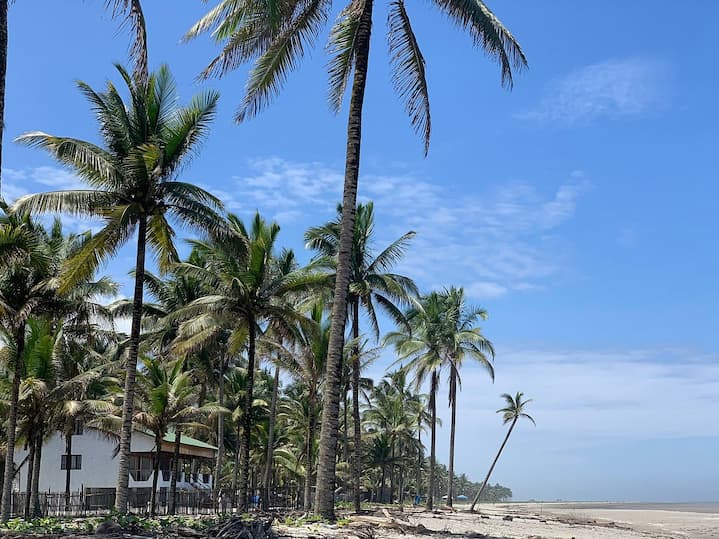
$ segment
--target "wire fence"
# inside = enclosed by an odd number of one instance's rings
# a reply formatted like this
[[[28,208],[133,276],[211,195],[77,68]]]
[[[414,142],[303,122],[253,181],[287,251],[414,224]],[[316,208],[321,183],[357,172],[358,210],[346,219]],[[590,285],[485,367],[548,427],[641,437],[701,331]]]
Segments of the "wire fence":
[[[86,488],[82,491],[72,492],[68,497],[65,493],[49,492],[39,493],[37,510],[27,505],[26,492],[13,492],[12,507],[12,514],[17,517],[25,515],[28,506],[31,514],[47,517],[85,517],[106,515],[111,513],[115,502],[115,488]],[[211,491],[192,491],[178,490],[176,494],[175,515],[204,515],[233,512],[233,497],[221,491],[216,504],[214,503]],[[151,488],[129,488],[128,507],[130,512],[139,515],[148,515],[151,511]],[[270,506],[274,509],[293,509],[297,505],[298,493],[296,488],[275,489],[270,498]],[[163,487],[157,491],[155,514],[166,515],[170,513],[170,496],[167,488]],[[262,502],[259,491],[250,491],[248,501],[250,509],[259,509]]]

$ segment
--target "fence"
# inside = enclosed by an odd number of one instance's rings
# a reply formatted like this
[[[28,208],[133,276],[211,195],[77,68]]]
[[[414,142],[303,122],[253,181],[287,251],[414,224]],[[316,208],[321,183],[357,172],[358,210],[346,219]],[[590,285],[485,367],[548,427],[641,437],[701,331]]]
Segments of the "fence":
[[[78,517],[108,515],[111,511],[115,501],[115,488],[87,488],[83,491],[70,493],[69,499],[62,493],[45,492],[39,494],[39,514],[44,517]],[[213,503],[211,491],[189,491],[179,490],[176,496],[176,515],[200,515],[220,512],[227,513],[232,512],[232,496],[221,493],[217,508]],[[130,512],[140,515],[150,514],[151,488],[129,488],[128,504]],[[275,509],[295,508],[298,500],[298,488],[275,489],[270,499],[270,506]],[[161,515],[169,514],[169,492],[166,487],[162,487],[157,491],[156,514]],[[26,493],[22,492],[13,492],[12,511],[13,516],[21,516],[25,514],[26,500]],[[260,503],[259,491],[253,491],[249,495],[250,508],[257,509]]]
[[[61,517],[65,516],[79,517],[105,515],[110,513],[115,503],[115,489],[87,489],[83,491],[70,493],[69,500],[64,493],[55,493],[51,492],[39,493],[39,513],[43,516]],[[210,514],[214,512],[211,493],[195,491],[177,491],[176,513],[189,515]],[[151,488],[130,488],[128,502],[130,512],[141,515],[149,514],[150,510],[151,494]],[[169,494],[166,488],[160,488],[157,494],[156,510],[157,514],[169,514]],[[26,504],[26,493],[15,492],[13,496],[12,514],[16,516],[24,516]]]

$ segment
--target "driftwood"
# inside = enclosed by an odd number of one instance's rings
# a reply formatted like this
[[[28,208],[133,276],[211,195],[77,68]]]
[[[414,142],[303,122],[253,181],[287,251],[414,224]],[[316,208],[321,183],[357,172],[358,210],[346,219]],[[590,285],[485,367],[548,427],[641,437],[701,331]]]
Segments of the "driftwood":
[[[274,535],[271,530],[272,520],[260,520],[246,521],[239,517],[233,517],[226,521],[223,521],[216,525],[208,529],[208,536],[220,539],[272,539]]]
[[[408,533],[419,534],[424,534],[428,533],[427,528],[421,524],[416,525],[408,521],[397,518],[391,515],[388,510],[382,507],[381,511],[385,517],[362,515],[351,516],[352,524],[357,525],[370,525],[399,531],[403,535]]]

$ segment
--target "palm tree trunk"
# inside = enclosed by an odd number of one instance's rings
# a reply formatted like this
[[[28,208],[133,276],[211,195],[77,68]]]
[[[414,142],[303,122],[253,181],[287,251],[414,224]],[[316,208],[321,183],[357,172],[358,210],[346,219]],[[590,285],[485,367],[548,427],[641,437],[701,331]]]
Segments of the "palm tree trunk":
[[[274,375],[273,390],[269,420],[268,433],[268,443],[263,480],[262,510],[265,511],[269,510],[270,502],[273,461],[274,439],[274,433],[279,383],[279,378],[280,370],[276,365]]]
[[[32,516],[37,517],[41,516],[41,511],[39,497],[39,483],[41,468],[42,453],[44,437],[44,426],[41,424],[35,440],[35,460],[33,468],[32,486],[31,497]]]
[[[417,422],[418,432],[418,456],[416,474],[416,482],[415,486],[416,496],[421,496],[422,491],[421,486],[421,478],[422,466],[424,458],[423,452],[423,448],[421,440],[421,415],[420,415]]]
[[[224,443],[224,415],[220,413],[217,417],[217,452],[215,466],[215,475],[213,485],[213,501],[218,511],[222,510],[219,506],[220,483]],[[224,406],[224,384],[225,362],[225,355],[221,353],[220,360],[220,366],[218,386],[218,402],[220,407]]]
[[[3,484],[2,499],[0,511],[0,520],[5,522],[10,518],[12,507],[12,492],[14,473],[14,453],[16,437],[17,413],[20,383],[23,373],[23,359],[25,343],[25,324],[23,321],[18,327],[15,333],[16,351],[13,368],[13,376],[7,421],[5,467],[5,473],[3,479]]]
[[[158,480],[159,479],[161,450],[162,436],[156,434],[155,444],[156,446],[155,457],[153,465],[153,479],[151,497],[151,503],[150,514],[153,518],[156,513],[156,499]]]
[[[361,510],[361,488],[360,486],[362,469],[361,460],[362,454],[360,414],[359,399],[360,371],[359,346],[357,345],[353,348],[352,357],[352,394],[354,439],[353,466],[353,481],[354,507],[355,513],[359,514]],[[359,303],[358,298],[353,298],[352,302],[353,316],[353,322],[352,335],[355,340],[359,338]]]
[[[66,467],[65,482],[65,511],[67,514],[70,510],[71,480],[71,467],[68,465],[71,459],[72,449],[72,431],[71,431],[65,435],[66,460],[68,464]]]
[[[494,460],[484,480],[480,489],[473,500],[470,511],[474,511],[474,507],[478,502],[482,493],[487,485],[492,472],[505,446],[518,419],[518,416],[513,419],[513,420]]]
[[[129,471],[129,465],[134,407],[135,386],[143,304],[143,292],[145,268],[147,221],[144,216],[139,219],[135,273],[135,281],[133,299],[133,307],[131,328],[128,355],[125,368],[125,374],[124,395],[122,413],[122,423],[119,447],[118,475],[115,502],[115,509],[121,514],[127,514]]]
[[[436,423],[437,419],[436,406],[436,397],[438,386],[438,375],[435,370],[432,374],[431,380],[430,399],[431,423],[431,438],[430,461],[429,485],[428,492],[427,502],[426,506],[428,510],[432,510],[436,479],[435,475],[436,461]]]
[[[314,456],[313,452],[316,427],[316,422],[315,411],[317,407],[317,398],[316,393],[312,390],[309,397],[309,413],[307,434],[306,441],[306,477],[304,499],[304,509],[307,511],[311,509],[311,489],[313,482],[313,472]],[[313,387],[317,382],[313,381]]]
[[[28,439],[28,452],[27,461],[28,467],[27,471],[25,495],[24,506],[24,518],[29,520],[31,509],[32,487],[34,474],[35,456],[36,445],[34,441],[34,434],[29,432]]]
[[[386,471],[386,464],[382,464],[381,471],[382,469],[380,486],[379,493],[379,503],[383,503],[385,502],[385,498],[384,491],[385,493]]]
[[[2,146],[4,126],[5,93],[7,60],[8,38],[8,0],[0,0],[0,175],[2,168]],[[0,200],[4,200],[2,196],[0,191]],[[1,178],[0,180],[0,189],[1,187]]]
[[[176,512],[177,504],[177,483],[180,471],[179,470],[179,462],[181,439],[181,426],[175,426],[175,437],[173,451],[173,456],[171,470],[170,496],[169,505],[169,514],[173,516]]]
[[[242,452],[242,418],[241,416],[237,419],[236,430],[236,437],[234,461],[234,465],[232,487],[232,507],[236,509],[238,498],[238,483],[240,464],[240,459]]]
[[[448,481],[447,506],[453,507],[454,489],[454,464],[455,442],[456,421],[457,399],[457,373],[456,369],[452,364],[450,375],[450,382],[449,395],[451,407],[450,445],[449,450]]]
[[[249,477],[250,453],[252,421],[253,389],[254,384],[255,358],[256,322],[254,316],[250,315],[247,317],[248,331],[248,358],[246,396],[243,418],[243,449],[240,478],[239,483],[239,507],[241,511],[246,511],[248,507],[247,490]]]
[[[329,341],[325,383],[325,399],[322,417],[315,506],[315,513],[329,520],[335,520],[334,507],[335,465],[338,431],[340,376],[339,370],[343,349],[343,338],[347,314],[347,297],[349,286],[355,219],[360,156],[362,115],[369,56],[373,0],[365,0],[357,31],[357,44],[354,75],[348,121],[346,160],[341,221],[340,244],[338,254],[337,271],[331,317],[332,323]]]

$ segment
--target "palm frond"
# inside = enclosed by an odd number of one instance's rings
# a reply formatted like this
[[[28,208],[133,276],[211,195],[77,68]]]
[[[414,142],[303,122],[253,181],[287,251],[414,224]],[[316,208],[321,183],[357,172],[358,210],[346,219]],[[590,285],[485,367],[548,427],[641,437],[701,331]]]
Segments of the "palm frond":
[[[431,122],[429,94],[425,71],[425,61],[412,28],[410,20],[403,0],[394,0],[390,5],[388,20],[388,31],[389,51],[392,68],[392,76],[394,87],[405,105],[405,109],[416,132],[422,136],[424,143],[424,154],[428,154],[431,131]]]

